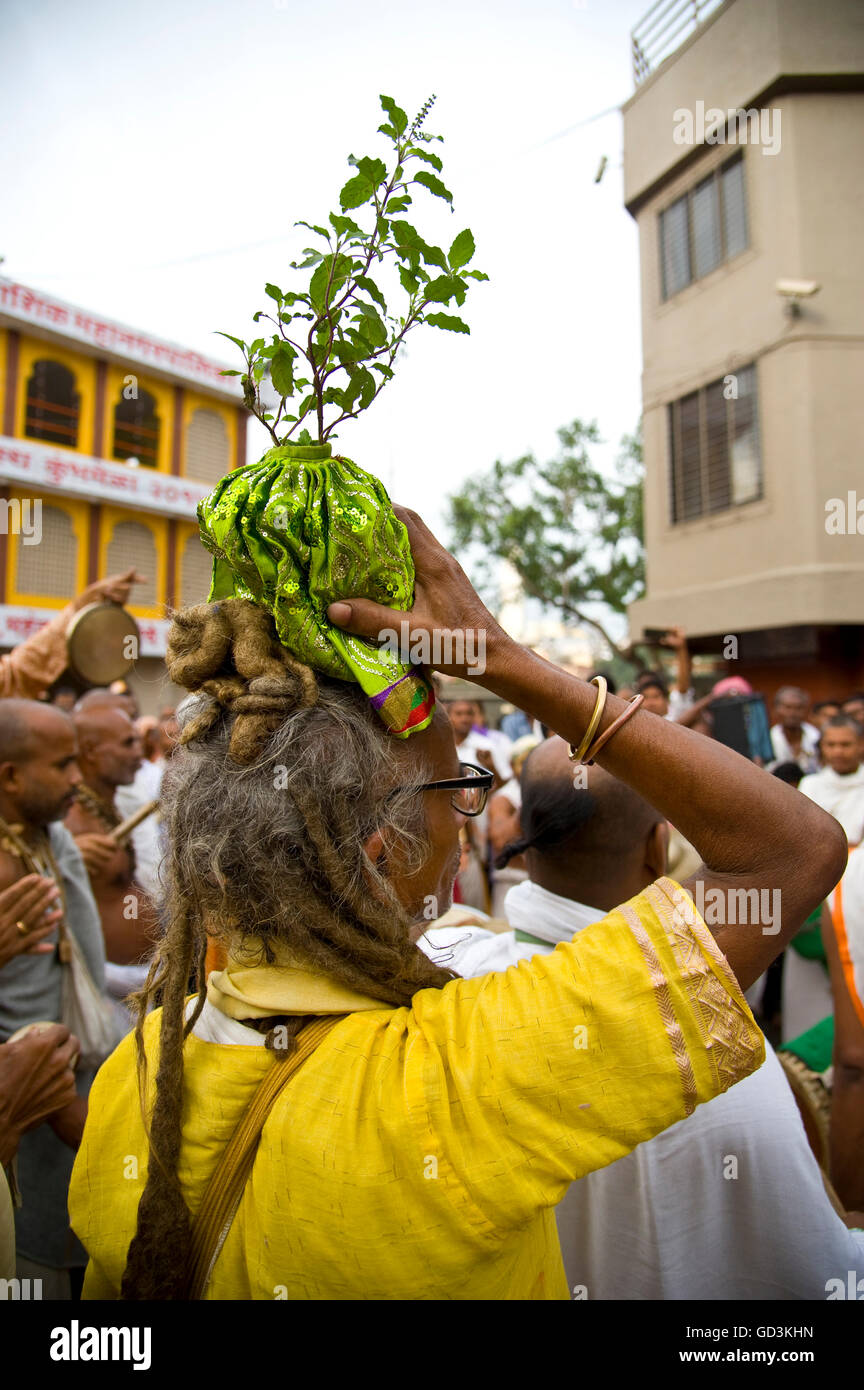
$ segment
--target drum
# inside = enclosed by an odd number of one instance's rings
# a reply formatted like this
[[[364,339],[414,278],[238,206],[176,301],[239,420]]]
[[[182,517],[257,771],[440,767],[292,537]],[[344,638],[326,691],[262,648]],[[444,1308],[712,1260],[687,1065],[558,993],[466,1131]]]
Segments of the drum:
[[[85,606],[75,615],[67,631],[67,646],[69,667],[82,681],[92,686],[104,686],[125,676],[135,663],[139,654],[140,638],[138,626],[133,616],[118,603],[100,602]]]
[[[824,1077],[831,1067],[833,1050],[834,1022],[832,1015],[798,1037],[786,1043],[776,1052],[798,1106],[811,1149],[825,1175],[830,1169],[830,1151],[829,1147],[831,1091]]]

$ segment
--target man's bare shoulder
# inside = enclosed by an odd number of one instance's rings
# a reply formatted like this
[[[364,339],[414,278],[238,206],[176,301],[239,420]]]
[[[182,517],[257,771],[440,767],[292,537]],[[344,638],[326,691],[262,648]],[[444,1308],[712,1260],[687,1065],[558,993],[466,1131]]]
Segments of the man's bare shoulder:
[[[5,850],[0,849],[0,892],[15,883],[26,874],[27,870],[19,858]]]

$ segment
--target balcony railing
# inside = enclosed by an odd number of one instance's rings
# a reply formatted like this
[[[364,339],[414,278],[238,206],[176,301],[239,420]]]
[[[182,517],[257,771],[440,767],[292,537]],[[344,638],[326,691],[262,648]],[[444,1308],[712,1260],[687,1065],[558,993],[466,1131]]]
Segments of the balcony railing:
[[[658,0],[631,31],[631,45],[634,81],[637,87],[660,63],[674,51],[723,0]]]

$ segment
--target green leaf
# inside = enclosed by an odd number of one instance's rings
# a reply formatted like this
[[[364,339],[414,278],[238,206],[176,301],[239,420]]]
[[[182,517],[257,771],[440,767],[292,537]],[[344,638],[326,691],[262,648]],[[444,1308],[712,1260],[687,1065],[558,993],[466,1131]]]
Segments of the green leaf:
[[[377,158],[364,157],[355,163],[359,175],[366,178],[372,186],[376,187],[387,178],[387,169],[385,163]]]
[[[385,313],[387,309],[386,302],[382,293],[376,284],[368,276],[357,276],[354,282],[357,287],[365,290],[380,306]]]
[[[374,349],[365,339],[341,337],[334,344],[334,354],[342,365],[345,366],[366,359]]]
[[[469,270],[465,272],[466,276],[470,277],[478,281],[488,281],[489,277],[487,274],[476,270]]]
[[[470,262],[475,253],[475,242],[470,229],[466,229],[458,234],[451,244],[448,256],[450,266],[454,269],[458,269]]]
[[[411,182],[420,184],[428,189],[434,196],[442,198],[452,204],[453,196],[441,181],[434,175],[424,170],[419,171]]]
[[[271,363],[271,378],[275,391],[283,398],[291,396],[294,391],[293,366],[296,352],[289,344],[281,344],[273,355]]]
[[[387,342],[388,337],[387,328],[377,313],[372,307],[361,303],[358,307],[362,315],[362,333],[375,348],[382,346]]]
[[[330,233],[326,228],[313,224],[303,220],[299,220],[294,223],[295,226],[303,226],[321,236],[328,241],[330,240]]]
[[[280,304],[284,297],[280,289],[275,285],[268,283],[265,287],[265,293]]]
[[[409,295],[413,295],[419,288],[421,282],[418,276],[410,271],[406,266],[399,266],[398,271],[399,277],[403,288]]]
[[[391,223],[393,235],[397,245],[404,246],[413,246],[423,242],[418,233],[412,225],[402,220],[396,220]]]
[[[368,179],[361,175],[357,175],[346,182],[340,193],[340,206],[343,211],[353,209],[361,206],[371,199],[374,190]]]
[[[386,203],[385,210],[389,216],[399,212],[404,212],[412,203],[410,196],[405,195],[401,196],[392,196]]]
[[[223,376],[230,377],[240,376],[241,374],[240,370],[230,369],[222,369],[219,374]]]
[[[322,259],[310,282],[310,296],[313,306],[319,315],[323,314],[341,286],[346,282],[352,272],[353,262],[349,256],[331,253]]]
[[[398,253],[401,254],[401,247],[411,253],[420,253],[427,264],[433,264],[438,266],[447,273],[449,267],[444,252],[440,248],[428,246],[413,226],[404,221],[393,221],[392,226]]]
[[[408,118],[404,110],[397,106],[393,98],[381,94],[380,99],[381,105],[398,134],[403,134],[408,125]]]
[[[344,409],[351,411],[359,397],[361,408],[369,404],[376,390],[375,379],[365,367],[357,367],[349,372],[349,383],[343,392],[344,404]]]
[[[441,276],[430,282],[426,287],[424,293],[424,301],[446,303],[455,296],[458,282],[449,276]]]
[[[320,263],[323,258],[321,253],[310,248],[305,253],[305,259],[301,262],[290,262],[292,269],[304,270]]]
[[[469,327],[460,318],[442,313],[437,313],[424,316],[424,322],[445,330],[468,334],[470,331]]]
[[[245,353],[247,349],[245,341],[221,331],[216,331],[218,336],[224,336],[238,347]]]
[[[443,166],[441,159],[436,155],[430,152],[414,146],[409,149],[408,153],[424,161],[434,167],[438,172],[442,172]]]
[[[432,247],[423,242],[421,249],[424,261],[428,264],[437,266],[447,272],[448,267],[446,258],[442,249],[437,247]]]
[[[338,236],[348,236],[362,239],[365,235],[360,227],[350,218],[331,213],[329,214],[331,223]]]

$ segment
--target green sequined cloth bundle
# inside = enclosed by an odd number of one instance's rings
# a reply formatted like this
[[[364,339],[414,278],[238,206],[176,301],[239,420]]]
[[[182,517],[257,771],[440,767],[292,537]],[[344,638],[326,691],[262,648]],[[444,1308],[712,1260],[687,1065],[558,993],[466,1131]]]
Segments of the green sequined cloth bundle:
[[[271,449],[259,462],[228,473],[197,507],[202,544],[215,556],[209,601],[243,597],[266,609],[274,619],[279,639],[294,656],[325,675],[359,683],[390,732],[401,738],[431,723],[435,700],[434,691],[418,669],[402,661],[388,649],[334,627],[327,618],[327,605],[344,598],[364,597],[388,607],[407,611],[413,605],[414,567],[406,530],[396,517],[383,483],[342,456],[330,457],[330,445],[284,445]]]

